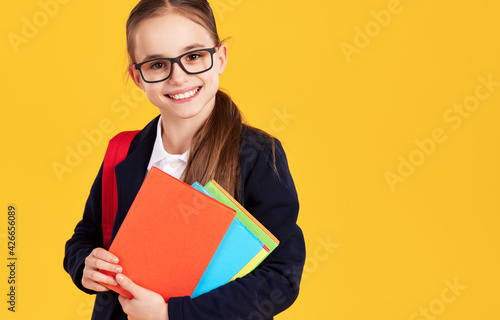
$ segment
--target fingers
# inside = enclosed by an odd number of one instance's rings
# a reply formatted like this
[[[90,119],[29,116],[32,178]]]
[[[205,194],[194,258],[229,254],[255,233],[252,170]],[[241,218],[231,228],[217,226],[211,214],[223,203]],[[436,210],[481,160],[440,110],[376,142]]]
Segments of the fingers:
[[[118,263],[118,258],[103,248],[95,248],[85,260],[85,265],[82,277],[82,285],[88,289],[100,292],[110,290],[98,282],[113,285],[119,285],[114,278],[104,274],[99,270],[104,270],[117,273],[122,272],[122,268],[114,263]]]
[[[138,294],[139,295],[142,288],[137,285],[131,280],[129,278],[122,274],[116,274],[116,279],[119,285],[123,288],[129,292],[136,298],[138,298]]]
[[[110,263],[117,264],[119,261],[118,257],[117,257],[110,252],[106,250],[103,248],[96,248],[92,251],[91,255],[98,259],[105,261]]]
[[[82,281],[82,285],[86,288],[91,290],[100,292],[105,291],[110,290],[102,284],[119,285],[113,277],[106,275],[93,268],[85,267],[83,271]]]
[[[118,298],[123,310],[127,315],[129,320],[136,319],[152,319],[151,315],[154,315],[154,319],[168,319],[168,305],[162,296],[159,294],[144,288],[136,284],[127,277],[122,274],[118,274],[116,277],[120,285],[131,293],[134,297],[133,299],[129,299],[121,295]]]
[[[97,282],[92,280],[88,278],[82,277],[82,285],[87,289],[99,292],[109,291],[110,289]]]
[[[118,298],[119,301],[122,306],[122,309],[126,310],[126,306],[130,301],[129,299],[121,295],[119,295]]]
[[[127,319],[136,319],[130,314],[133,313],[135,311],[134,308],[134,304],[133,302],[138,300],[132,300],[125,297],[121,295],[119,295],[118,298],[120,304],[121,304],[123,312],[125,312],[127,315]]]
[[[118,285],[118,284],[114,278],[114,277],[106,275],[100,272],[99,270],[92,268],[85,267],[83,271],[83,275],[82,280],[89,280],[93,282],[99,282],[112,285]]]
[[[102,248],[95,248],[92,252],[85,260],[85,265],[92,268],[114,272],[118,273],[122,272],[122,268],[115,263],[118,263],[118,258],[112,254],[108,251]]]

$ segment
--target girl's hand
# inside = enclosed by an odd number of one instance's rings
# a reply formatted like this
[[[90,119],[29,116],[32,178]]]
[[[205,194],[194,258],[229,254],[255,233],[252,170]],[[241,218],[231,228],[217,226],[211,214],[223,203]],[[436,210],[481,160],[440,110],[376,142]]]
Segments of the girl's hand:
[[[117,274],[116,279],[120,286],[132,294],[135,298],[129,299],[120,295],[118,298],[123,310],[128,316],[128,320],[168,320],[168,305],[165,301],[162,296],[154,292],[139,286],[134,283],[127,277],[122,274]]]
[[[118,273],[122,272],[122,268],[118,265],[118,258],[108,251],[102,248],[95,248],[89,256],[85,260],[85,266],[83,271],[82,284],[85,288],[100,292],[109,291],[109,289],[98,282],[106,283],[112,285],[119,285],[113,277],[104,274],[99,271],[99,269]]]

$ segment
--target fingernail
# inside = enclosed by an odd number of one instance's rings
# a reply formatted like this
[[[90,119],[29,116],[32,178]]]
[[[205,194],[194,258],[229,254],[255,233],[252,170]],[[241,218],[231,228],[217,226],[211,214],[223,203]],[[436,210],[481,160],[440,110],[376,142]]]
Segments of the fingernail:
[[[116,279],[119,281],[123,281],[124,279],[123,275],[119,274],[116,276]]]
[[[118,263],[119,261],[119,259],[115,257],[114,256],[113,261],[114,263]]]
[[[117,273],[121,273],[123,271],[122,267],[118,266],[117,265],[116,270]]]

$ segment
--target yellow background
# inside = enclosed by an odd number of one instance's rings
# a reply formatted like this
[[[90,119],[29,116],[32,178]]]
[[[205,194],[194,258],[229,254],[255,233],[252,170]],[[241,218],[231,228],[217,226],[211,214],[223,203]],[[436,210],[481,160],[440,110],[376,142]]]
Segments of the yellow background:
[[[228,90],[251,124],[268,130],[284,143],[301,202],[299,222],[306,236],[307,260],[300,295],[296,303],[276,319],[499,319],[498,290],[500,283],[499,189],[500,170],[500,86],[482,86],[482,79],[500,83],[500,4],[495,0],[459,1],[402,0],[310,1],[212,0],[221,36],[231,36],[229,66],[222,78],[222,87]],[[136,1],[66,0],[46,16],[38,0],[4,2],[1,15],[1,96],[0,289],[0,319],[89,319],[94,298],[79,291],[62,268],[64,245],[81,216],[88,192],[101,162],[109,138],[122,130],[141,129],[158,111],[122,77],[127,65],[124,36],[124,22]],[[7,312],[6,224],[8,204],[16,204],[18,215],[18,301],[16,314]],[[54,163],[68,165],[67,153],[78,148],[86,155],[72,161],[72,168],[58,177],[53,168]],[[103,138],[90,141],[83,132],[101,131]],[[475,111],[462,111],[460,127],[455,120],[465,102]],[[36,30],[23,30],[23,25],[36,19]],[[436,128],[441,134],[441,142],[429,142]],[[103,118],[111,124],[113,130],[98,129]],[[12,45],[14,35],[25,38],[24,42]],[[390,185],[386,177],[390,175],[401,177]],[[427,155],[418,146],[415,139],[427,146]],[[460,286],[453,291],[448,287],[455,282]]]

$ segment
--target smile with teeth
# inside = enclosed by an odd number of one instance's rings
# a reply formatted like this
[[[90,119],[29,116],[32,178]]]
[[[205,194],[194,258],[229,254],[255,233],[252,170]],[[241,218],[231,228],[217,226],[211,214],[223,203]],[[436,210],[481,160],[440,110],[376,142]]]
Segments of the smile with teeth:
[[[195,95],[200,89],[199,87],[195,89],[187,92],[173,95],[167,94],[168,97],[172,99],[177,100],[186,99],[191,97]]]

